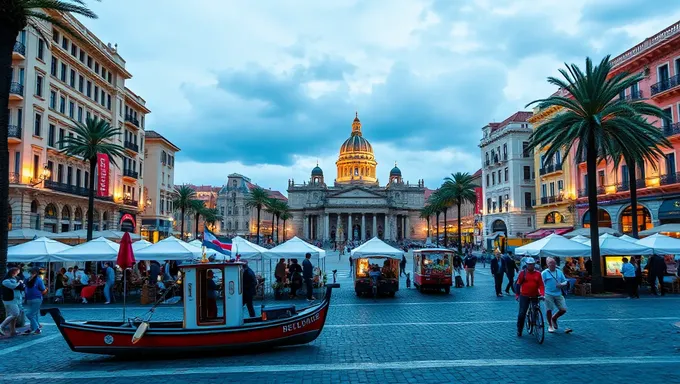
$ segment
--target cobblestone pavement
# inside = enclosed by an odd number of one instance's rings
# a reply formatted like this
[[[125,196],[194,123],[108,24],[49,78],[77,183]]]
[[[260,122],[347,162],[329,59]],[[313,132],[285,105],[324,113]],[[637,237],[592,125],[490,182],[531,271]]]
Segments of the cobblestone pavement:
[[[346,256],[339,263],[337,254],[329,256],[326,270],[337,268],[341,290],[335,290],[326,326],[318,339],[309,345],[254,354],[186,356],[182,359],[133,361],[72,353],[50,320],[44,317],[44,335],[0,340],[0,382],[27,382],[34,379],[51,379],[50,383],[70,383],[89,379],[104,380],[108,383],[181,383],[185,382],[208,383],[238,382],[246,383],[472,383],[577,382],[581,383],[630,381],[632,372],[646,383],[680,383],[677,367],[680,362],[680,329],[674,325],[680,321],[680,296],[672,295],[662,298],[643,297],[640,301],[617,298],[568,298],[569,312],[559,324],[575,329],[573,334],[547,334],[544,345],[538,345],[530,335],[519,339],[514,335],[517,305],[513,297],[496,298],[488,268],[478,268],[475,287],[452,289],[451,294],[438,293],[422,294],[403,285],[395,298],[357,298],[354,293]],[[67,305],[62,307],[65,318],[71,320],[113,319],[122,315],[120,307]],[[181,306],[160,307],[154,319],[177,319],[181,314]],[[144,314],[148,308],[133,305],[128,311],[128,316]]]

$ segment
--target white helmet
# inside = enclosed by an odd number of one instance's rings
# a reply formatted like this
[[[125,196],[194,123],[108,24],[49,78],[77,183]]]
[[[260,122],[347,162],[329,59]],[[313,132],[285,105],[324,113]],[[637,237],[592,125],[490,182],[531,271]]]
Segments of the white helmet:
[[[534,264],[536,263],[535,259],[531,257],[527,257],[525,261],[525,264]]]

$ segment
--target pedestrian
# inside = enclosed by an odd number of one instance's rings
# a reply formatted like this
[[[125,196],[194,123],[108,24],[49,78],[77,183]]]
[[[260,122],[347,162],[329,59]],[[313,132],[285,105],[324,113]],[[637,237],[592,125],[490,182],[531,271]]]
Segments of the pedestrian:
[[[406,275],[405,269],[406,269],[407,260],[404,254],[402,257],[400,264],[400,276],[405,275]]]
[[[567,312],[566,300],[564,296],[564,291],[568,284],[567,279],[563,272],[556,268],[556,260],[551,257],[546,258],[547,268],[541,274],[545,291],[546,315],[548,321],[549,327],[548,331],[551,333],[555,332],[558,328],[557,320]],[[570,333],[573,331],[569,328],[565,328],[565,333]]]
[[[506,274],[509,281],[505,288],[506,295],[510,295],[509,291],[512,290],[514,295],[516,293],[514,284],[515,282],[514,278],[515,272],[520,271],[514,259],[507,253],[504,258],[506,270]]]
[[[104,271],[105,281],[104,288],[105,304],[110,304],[111,302],[112,295],[115,282],[115,271],[112,266],[110,262],[105,262],[104,265],[105,270]]]
[[[637,297],[636,267],[625,257],[621,258],[623,263],[620,272],[621,272],[626,290],[630,298],[632,299]]]
[[[37,268],[33,268],[30,273],[30,276],[25,285],[25,294],[27,309],[27,317],[30,323],[30,328],[24,332],[24,335],[37,334],[41,333],[39,321],[40,309],[43,299],[43,295],[47,293],[47,290],[39,273],[41,271]]]
[[[482,256],[483,268],[486,268],[486,265],[487,257],[485,253],[483,253]]]
[[[349,257],[350,273],[350,275],[353,271],[353,259],[351,255]]]
[[[501,256],[500,252],[497,252],[495,256],[496,256],[491,262],[491,272],[494,278],[496,297],[503,297],[502,292],[502,287],[503,277],[505,273],[505,263]]]
[[[2,299],[6,315],[6,317],[0,325],[0,335],[4,336],[7,334],[3,328],[7,327],[9,336],[16,336],[16,321],[21,314],[18,302],[21,298],[21,291],[25,288],[23,282],[17,279],[17,275],[19,274],[19,268],[13,267],[8,270],[7,274],[3,278],[1,287]]]
[[[667,271],[667,267],[665,261],[663,257],[655,254],[655,255],[650,256],[646,267],[648,270],[649,277],[649,281],[651,288],[653,294],[659,296],[656,285],[658,279],[659,289],[661,293],[661,296],[665,296],[665,288],[663,282],[663,278]]]
[[[301,287],[302,283],[302,268],[298,263],[297,259],[291,259],[291,263],[289,267],[290,291],[290,298],[297,298],[297,290]]]
[[[66,270],[65,268],[61,268],[57,274],[56,276],[55,283],[55,297],[54,302],[56,303],[64,300],[64,293],[63,293],[65,285],[65,280],[67,279],[65,276]]]
[[[302,264],[303,274],[303,279],[305,283],[307,292],[307,300],[311,302],[317,299],[313,295],[313,266],[311,262],[311,254],[306,252],[305,259]]]
[[[519,304],[519,311],[517,321],[517,336],[521,338],[524,327],[527,312],[531,303],[536,304],[538,303],[539,297],[544,295],[545,289],[541,273],[535,270],[535,260],[531,257],[526,257],[526,270],[521,271],[518,276],[517,283],[520,288],[520,292],[517,293]]]
[[[209,319],[216,319],[218,311],[217,308],[217,293],[218,291],[216,283],[214,281],[214,273],[211,269],[206,272],[206,317]]]
[[[464,260],[464,264],[466,272],[466,286],[474,286],[475,269],[477,261],[477,257],[472,253],[468,253]]]
[[[249,315],[251,318],[256,316],[255,310],[253,304],[253,300],[256,293],[257,287],[257,280],[256,276],[254,272],[249,266],[247,260],[244,261],[243,276],[243,304],[247,307]]]
[[[149,281],[148,283],[151,288],[151,286],[155,287],[157,286],[158,278],[160,274],[161,270],[160,265],[156,260],[150,262],[149,273]]]

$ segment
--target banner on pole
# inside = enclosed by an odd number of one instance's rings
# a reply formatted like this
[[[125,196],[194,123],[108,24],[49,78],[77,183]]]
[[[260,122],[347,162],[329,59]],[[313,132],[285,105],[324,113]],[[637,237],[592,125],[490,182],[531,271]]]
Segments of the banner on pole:
[[[97,186],[97,196],[104,197],[109,196],[109,164],[110,166],[109,157],[107,154],[97,154],[97,167],[98,171]]]

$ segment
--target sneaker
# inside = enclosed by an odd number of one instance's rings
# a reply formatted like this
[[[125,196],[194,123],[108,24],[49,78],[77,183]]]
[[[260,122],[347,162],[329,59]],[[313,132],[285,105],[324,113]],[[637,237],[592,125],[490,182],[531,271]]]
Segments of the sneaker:
[[[106,302],[103,304],[107,305],[111,303],[110,302]]]
[[[549,324],[548,332],[550,333],[554,333],[555,331],[555,329],[550,325]]]
[[[35,331],[34,333],[35,335],[39,335],[43,332],[39,329]]]
[[[555,330],[559,329],[558,328],[557,320],[556,319],[552,319],[552,324]]]
[[[87,299],[83,298],[81,303],[84,304],[88,304],[88,303]]]
[[[316,300],[317,300],[313,295],[310,300],[309,298],[309,300],[313,301]]]
[[[29,329],[28,329],[22,333],[22,335],[27,336],[32,334],[32,331]]]
[[[568,328],[566,330],[565,328],[565,333],[568,334],[572,333],[573,331],[572,329]]]
[[[517,331],[517,337],[522,337],[522,331]]]

